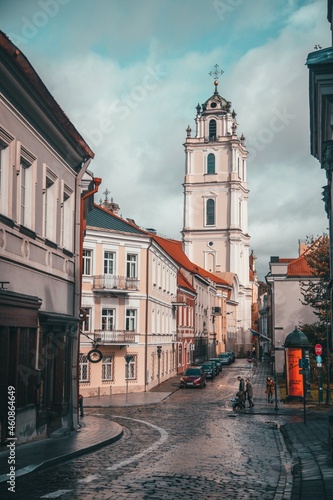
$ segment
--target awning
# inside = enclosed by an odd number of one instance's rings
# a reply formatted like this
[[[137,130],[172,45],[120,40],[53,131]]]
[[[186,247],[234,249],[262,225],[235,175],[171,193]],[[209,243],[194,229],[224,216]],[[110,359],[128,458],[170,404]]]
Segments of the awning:
[[[261,339],[267,341],[271,342],[271,339],[268,337],[252,329],[249,329],[252,335],[257,337],[261,337]]]

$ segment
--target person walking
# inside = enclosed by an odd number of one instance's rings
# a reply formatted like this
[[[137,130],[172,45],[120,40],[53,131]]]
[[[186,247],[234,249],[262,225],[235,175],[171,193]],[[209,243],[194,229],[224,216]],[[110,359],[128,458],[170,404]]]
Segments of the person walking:
[[[241,408],[245,408],[245,396],[246,398],[245,389],[245,383],[244,379],[240,376],[237,377],[237,378],[239,382],[239,387],[238,391],[240,403]]]
[[[267,394],[268,402],[269,403],[273,403],[273,397],[275,389],[275,384],[273,380],[268,376],[266,380],[266,389],[265,393]]]
[[[249,378],[247,378],[246,381],[246,393],[249,404],[249,408],[250,408],[254,407],[253,398],[253,387],[251,382]]]

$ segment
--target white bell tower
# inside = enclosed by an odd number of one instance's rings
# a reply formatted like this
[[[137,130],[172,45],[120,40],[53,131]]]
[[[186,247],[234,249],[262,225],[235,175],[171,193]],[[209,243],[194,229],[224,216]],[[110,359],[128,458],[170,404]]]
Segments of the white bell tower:
[[[184,251],[191,261],[211,272],[228,272],[237,274],[241,286],[249,287],[249,244],[250,238],[248,234],[248,192],[246,178],[246,162],[247,154],[244,136],[238,137],[236,115],[235,111],[231,110],[231,103],[218,94],[218,75],[222,73],[215,64],[215,71],[210,73],[215,76],[214,84],[215,88],[214,94],[203,104],[197,106],[195,137],[191,137],[191,128],[187,127],[187,134],[185,145],[186,162],[184,184],[184,221],[182,237]]]

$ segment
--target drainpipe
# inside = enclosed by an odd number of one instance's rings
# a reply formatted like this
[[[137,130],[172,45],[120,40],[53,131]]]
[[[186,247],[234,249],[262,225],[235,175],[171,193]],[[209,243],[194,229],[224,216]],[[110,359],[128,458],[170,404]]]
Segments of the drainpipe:
[[[148,359],[148,315],[149,311],[148,307],[149,303],[149,251],[153,243],[153,240],[150,236],[150,241],[149,245],[147,249],[146,266],[146,302],[145,325],[145,358],[144,362],[145,392],[147,392],[147,387],[148,383],[147,379]]]
[[[76,179],[76,183],[75,224],[75,242],[79,242],[79,251],[75,255],[75,295],[73,316],[77,318],[81,305],[82,283],[83,242],[86,225],[84,218],[84,200],[93,195],[98,191],[98,188],[102,181],[100,178],[94,178],[93,181],[95,185],[94,189],[83,196],[81,196],[81,185],[82,179],[87,170],[92,158],[89,158],[83,165]],[[73,383],[71,386],[73,391],[72,397],[73,413],[73,428],[77,429],[79,425],[79,409],[78,405],[79,385],[79,354],[80,330],[78,327],[77,334],[76,353],[74,348],[73,353],[72,379]]]

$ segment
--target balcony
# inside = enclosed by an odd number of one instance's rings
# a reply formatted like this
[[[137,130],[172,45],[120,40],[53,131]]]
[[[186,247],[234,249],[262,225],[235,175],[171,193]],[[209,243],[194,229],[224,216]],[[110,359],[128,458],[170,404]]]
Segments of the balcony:
[[[93,291],[98,293],[99,292],[110,292],[121,293],[125,294],[139,290],[139,280],[136,278],[129,278],[121,276],[109,275],[103,274],[105,275],[97,275],[93,277]]]
[[[138,343],[137,332],[132,330],[131,331],[123,330],[95,330],[94,335],[94,341],[101,345],[115,345],[134,344]]]

